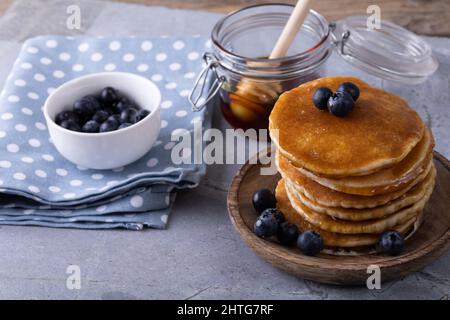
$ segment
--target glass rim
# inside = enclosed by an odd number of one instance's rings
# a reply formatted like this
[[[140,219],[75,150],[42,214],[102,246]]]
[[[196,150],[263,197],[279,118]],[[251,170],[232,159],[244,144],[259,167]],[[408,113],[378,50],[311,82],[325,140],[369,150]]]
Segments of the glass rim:
[[[234,11],[221,18],[214,26],[211,33],[211,43],[217,48],[228,58],[236,58],[242,61],[251,62],[263,63],[268,61],[277,63],[286,63],[298,61],[309,55],[317,49],[329,39],[331,35],[331,29],[328,21],[321,14],[314,10],[310,9],[309,14],[312,14],[325,28],[325,33],[316,44],[302,52],[292,55],[274,59],[260,58],[255,58],[243,56],[230,51],[220,44],[218,38],[218,34],[226,20],[244,11],[260,7],[272,7],[276,6],[283,7],[289,7],[293,9],[295,6],[291,4],[281,3],[265,3],[263,4],[258,4],[245,7]]]

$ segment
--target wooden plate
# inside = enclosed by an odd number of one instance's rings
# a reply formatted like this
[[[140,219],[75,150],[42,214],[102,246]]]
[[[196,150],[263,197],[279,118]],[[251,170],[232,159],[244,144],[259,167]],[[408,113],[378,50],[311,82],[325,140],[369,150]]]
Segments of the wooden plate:
[[[365,284],[369,275],[366,268],[370,265],[378,265],[381,269],[381,281],[386,281],[401,277],[421,269],[446,251],[450,244],[450,162],[443,156],[435,151],[434,158],[437,171],[436,186],[430,200],[425,209],[424,220],[420,227],[406,243],[405,251],[402,255],[393,257],[381,254],[372,254],[356,256],[340,256],[321,254],[315,257],[304,256],[296,247],[289,248],[281,245],[274,240],[265,240],[258,237],[252,231],[258,213],[253,209],[251,201],[252,195],[257,189],[264,188],[274,189],[281,176],[277,175],[260,175],[261,164],[251,164],[247,162],[240,170],[234,178],[228,193],[228,209],[231,220],[239,235],[256,254],[273,265],[285,271],[301,278],[327,283],[345,285]]]

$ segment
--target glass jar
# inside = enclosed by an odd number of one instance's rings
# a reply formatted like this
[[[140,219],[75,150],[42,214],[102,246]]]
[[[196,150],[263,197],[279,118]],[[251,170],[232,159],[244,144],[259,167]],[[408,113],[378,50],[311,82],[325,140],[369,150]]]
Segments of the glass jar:
[[[268,58],[294,7],[288,4],[262,4],[247,7],[232,13],[219,20],[213,29],[211,34],[212,52],[205,53],[204,58],[206,65],[199,77],[189,97],[194,111],[200,110],[218,93],[220,97],[220,107],[225,118],[234,128],[254,129],[267,128],[269,115],[280,94],[303,83],[325,75],[325,63],[334,49],[341,58],[356,67],[381,78],[410,85],[424,82],[439,67],[428,44],[415,34],[393,23],[382,20],[378,29],[371,28],[368,24],[366,16],[354,16],[329,24],[325,18],[315,11],[311,10],[287,53],[286,57],[277,59]],[[212,82],[207,81],[211,72],[213,73]]]

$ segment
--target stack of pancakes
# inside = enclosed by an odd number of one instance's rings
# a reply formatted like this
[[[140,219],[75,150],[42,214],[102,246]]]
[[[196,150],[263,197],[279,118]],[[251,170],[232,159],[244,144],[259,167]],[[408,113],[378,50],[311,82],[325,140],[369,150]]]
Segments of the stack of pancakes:
[[[433,162],[434,139],[431,132],[416,113],[399,97],[372,87],[358,79],[346,77],[329,77],[309,82],[281,95],[270,116],[270,135],[276,147],[276,165],[282,177],[277,186],[276,193],[279,208],[290,222],[294,223],[302,230],[313,230],[320,233],[327,248],[346,248],[353,252],[366,251],[379,241],[380,235],[386,230],[396,230],[405,236],[410,235],[420,224],[423,210],[434,188],[436,171]],[[327,87],[335,91],[342,82],[352,82],[360,88],[360,95],[352,112],[347,117],[337,117],[326,111],[322,111],[313,106],[312,95],[318,87]]]

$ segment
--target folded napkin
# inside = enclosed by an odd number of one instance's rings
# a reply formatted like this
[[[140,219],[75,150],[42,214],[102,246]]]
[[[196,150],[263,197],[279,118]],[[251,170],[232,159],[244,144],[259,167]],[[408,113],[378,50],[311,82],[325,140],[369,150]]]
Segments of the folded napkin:
[[[211,123],[211,114],[206,111],[191,113],[187,96],[202,65],[201,55],[208,43],[203,37],[171,37],[149,38],[135,37],[119,38],[107,37],[97,38],[50,36],[41,36],[25,42],[0,97],[0,189],[0,224],[37,225],[56,227],[142,229],[148,227],[164,228],[175,196],[175,188],[196,187],[205,171],[205,164],[188,164],[174,165],[171,160],[171,150],[175,144],[171,139],[171,134],[181,130],[192,132],[195,121],[202,121],[205,130]],[[68,80],[87,74],[101,71],[119,71],[137,73],[154,81],[160,89],[162,96],[161,111],[162,127],[159,137],[148,154],[134,163],[124,167],[111,170],[91,170],[74,165],[59,155],[49,138],[42,111],[42,107],[49,93]],[[192,152],[186,152],[186,157],[192,157]]]

